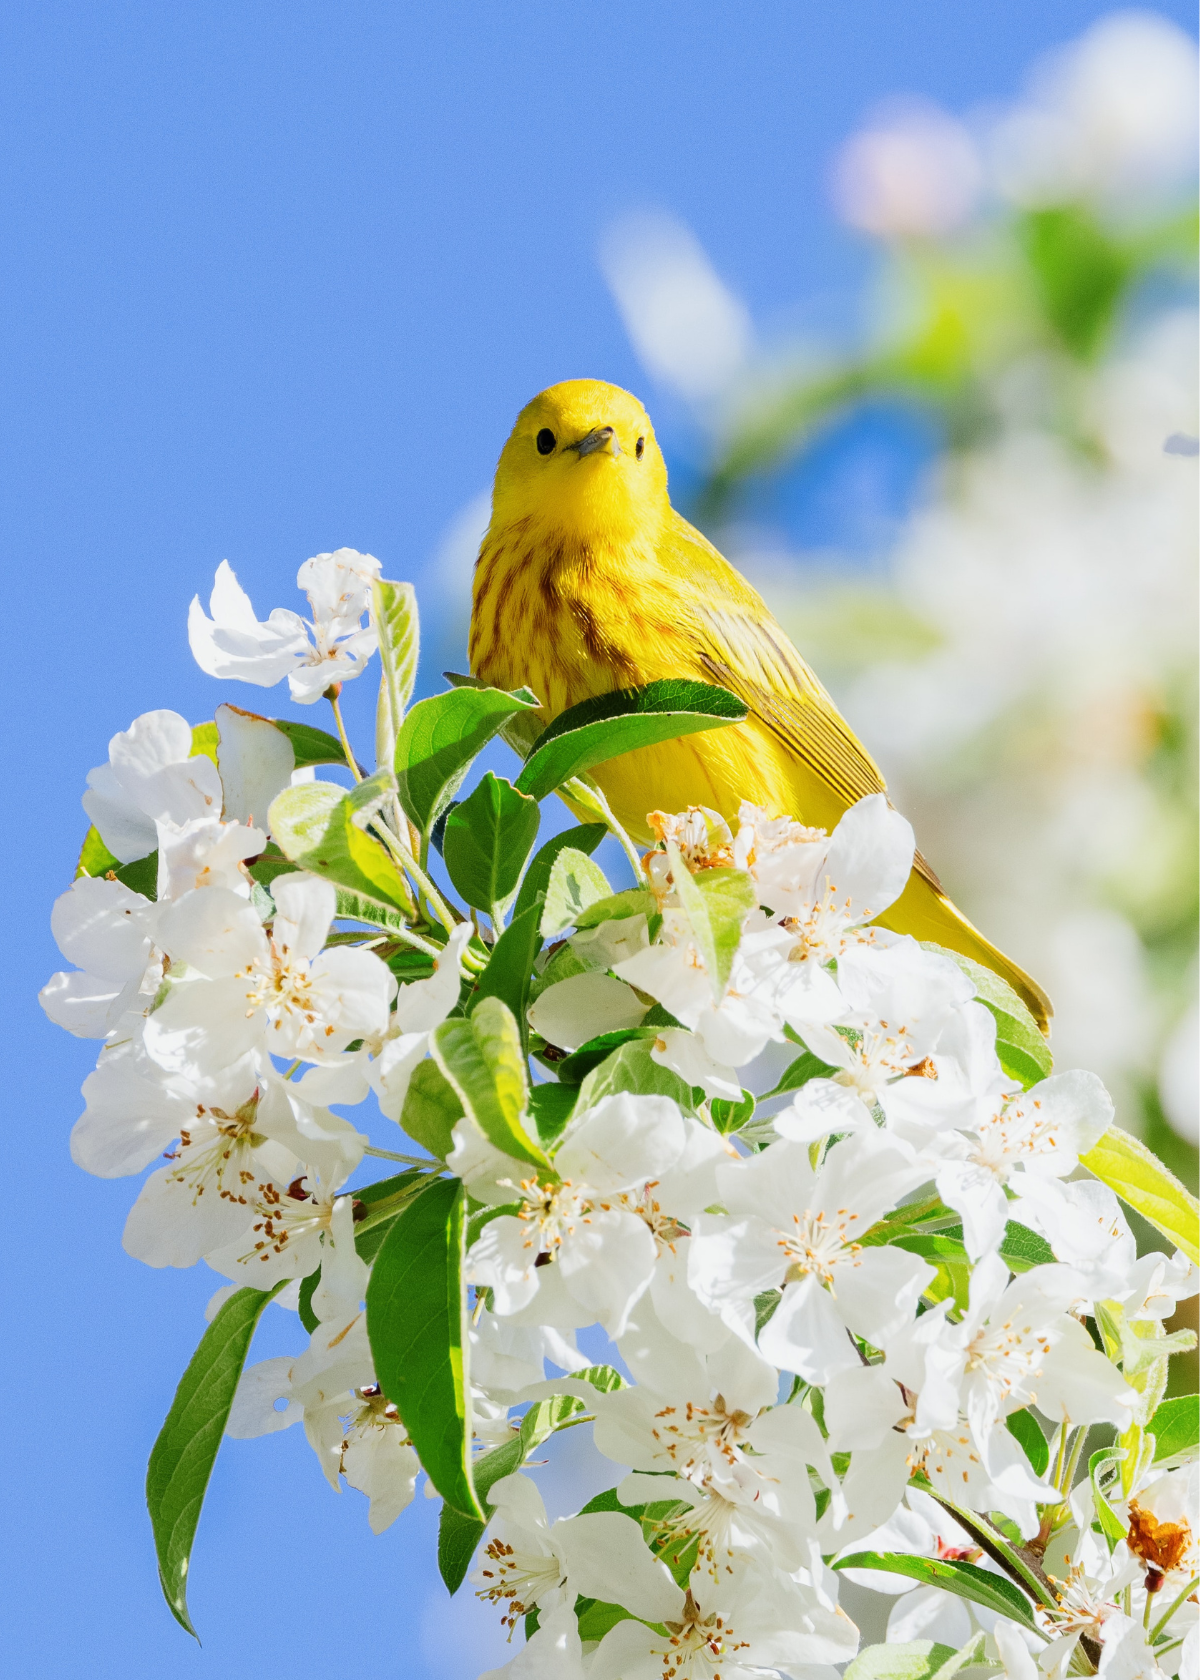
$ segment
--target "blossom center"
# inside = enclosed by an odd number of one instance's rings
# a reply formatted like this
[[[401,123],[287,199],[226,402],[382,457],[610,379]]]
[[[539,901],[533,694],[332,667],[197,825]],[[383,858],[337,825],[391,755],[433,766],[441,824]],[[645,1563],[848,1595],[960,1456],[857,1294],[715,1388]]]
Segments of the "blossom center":
[[[564,1578],[559,1558],[552,1553],[532,1553],[519,1551],[499,1537],[494,1537],[484,1549],[484,1562],[478,1576],[488,1584],[477,1589],[477,1596],[488,1603],[508,1605],[501,1624],[511,1628],[549,1591],[562,1585]]]
[[[663,1680],[683,1680],[684,1676],[712,1675],[713,1680],[720,1680],[714,1664],[736,1651],[749,1649],[748,1642],[736,1640],[734,1628],[728,1618],[716,1613],[705,1616],[689,1589],[686,1595],[683,1616],[680,1621],[664,1623],[670,1638],[664,1657]]]
[[[854,1260],[861,1251],[861,1244],[850,1240],[849,1230],[858,1216],[842,1208],[830,1219],[823,1210],[815,1213],[808,1210],[793,1216],[794,1231],[780,1234],[779,1242],[790,1262],[786,1281],[798,1281],[806,1275],[817,1276],[824,1285],[832,1284],[835,1266],[847,1259]]]
[[[525,1246],[552,1257],[565,1239],[573,1233],[578,1223],[584,1222],[593,1205],[585,1193],[566,1180],[559,1183],[543,1184],[534,1178],[520,1183],[522,1202],[517,1217],[526,1223]]]

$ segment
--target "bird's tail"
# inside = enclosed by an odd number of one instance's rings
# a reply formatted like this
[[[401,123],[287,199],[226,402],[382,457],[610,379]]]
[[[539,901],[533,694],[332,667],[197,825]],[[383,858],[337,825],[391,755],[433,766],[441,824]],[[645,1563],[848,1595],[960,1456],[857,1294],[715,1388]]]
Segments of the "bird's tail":
[[[1042,1033],[1049,1037],[1049,1024],[1053,1011],[1050,999],[1036,982],[987,940],[928,876],[915,866],[905,890],[887,912],[877,918],[880,925],[923,941],[937,943],[980,963],[1007,981],[1027,1005]]]

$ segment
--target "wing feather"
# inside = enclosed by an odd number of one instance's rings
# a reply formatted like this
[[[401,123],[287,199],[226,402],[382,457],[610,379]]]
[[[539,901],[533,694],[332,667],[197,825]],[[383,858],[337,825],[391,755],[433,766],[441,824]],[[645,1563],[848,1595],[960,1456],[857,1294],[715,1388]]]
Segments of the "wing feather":
[[[705,591],[691,599],[689,614],[700,666],[714,682],[736,694],[783,745],[848,806],[870,794],[887,791],[883,775],[837,709],[831,697],[762,602],[707,540],[681,520],[675,534],[704,574]],[[913,866],[940,892],[940,881],[919,852]]]

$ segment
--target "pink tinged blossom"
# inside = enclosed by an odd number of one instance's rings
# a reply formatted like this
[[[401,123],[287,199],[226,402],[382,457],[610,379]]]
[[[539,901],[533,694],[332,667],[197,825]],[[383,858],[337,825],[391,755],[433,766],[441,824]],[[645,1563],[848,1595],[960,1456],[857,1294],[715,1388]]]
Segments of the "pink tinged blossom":
[[[969,218],[983,185],[983,166],[972,137],[963,125],[933,105],[914,102],[883,111],[844,145],[838,158],[834,178],[834,199],[844,220],[867,233],[887,239],[932,238],[946,234]]]

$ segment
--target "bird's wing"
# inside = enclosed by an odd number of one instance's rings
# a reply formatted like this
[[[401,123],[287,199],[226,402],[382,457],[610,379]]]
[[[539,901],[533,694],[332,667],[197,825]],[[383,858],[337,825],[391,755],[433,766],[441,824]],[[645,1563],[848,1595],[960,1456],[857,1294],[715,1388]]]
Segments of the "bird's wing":
[[[714,682],[736,694],[782,742],[848,805],[869,794],[887,791],[883,776],[810,672],[799,663],[812,684],[788,680],[796,675],[792,660],[771,665],[777,639],[782,639],[777,627],[744,619],[731,624],[729,613],[716,614],[701,606],[696,615],[711,633],[711,645],[700,650],[699,660]]]
[[[681,520],[673,533],[704,580],[688,601],[689,628],[695,639],[698,662],[715,683],[734,692],[782,743],[848,806],[870,794],[887,791],[883,775],[838,711],[827,691],[758,597],[706,540]],[[914,865],[939,892],[941,883],[919,852]]]

